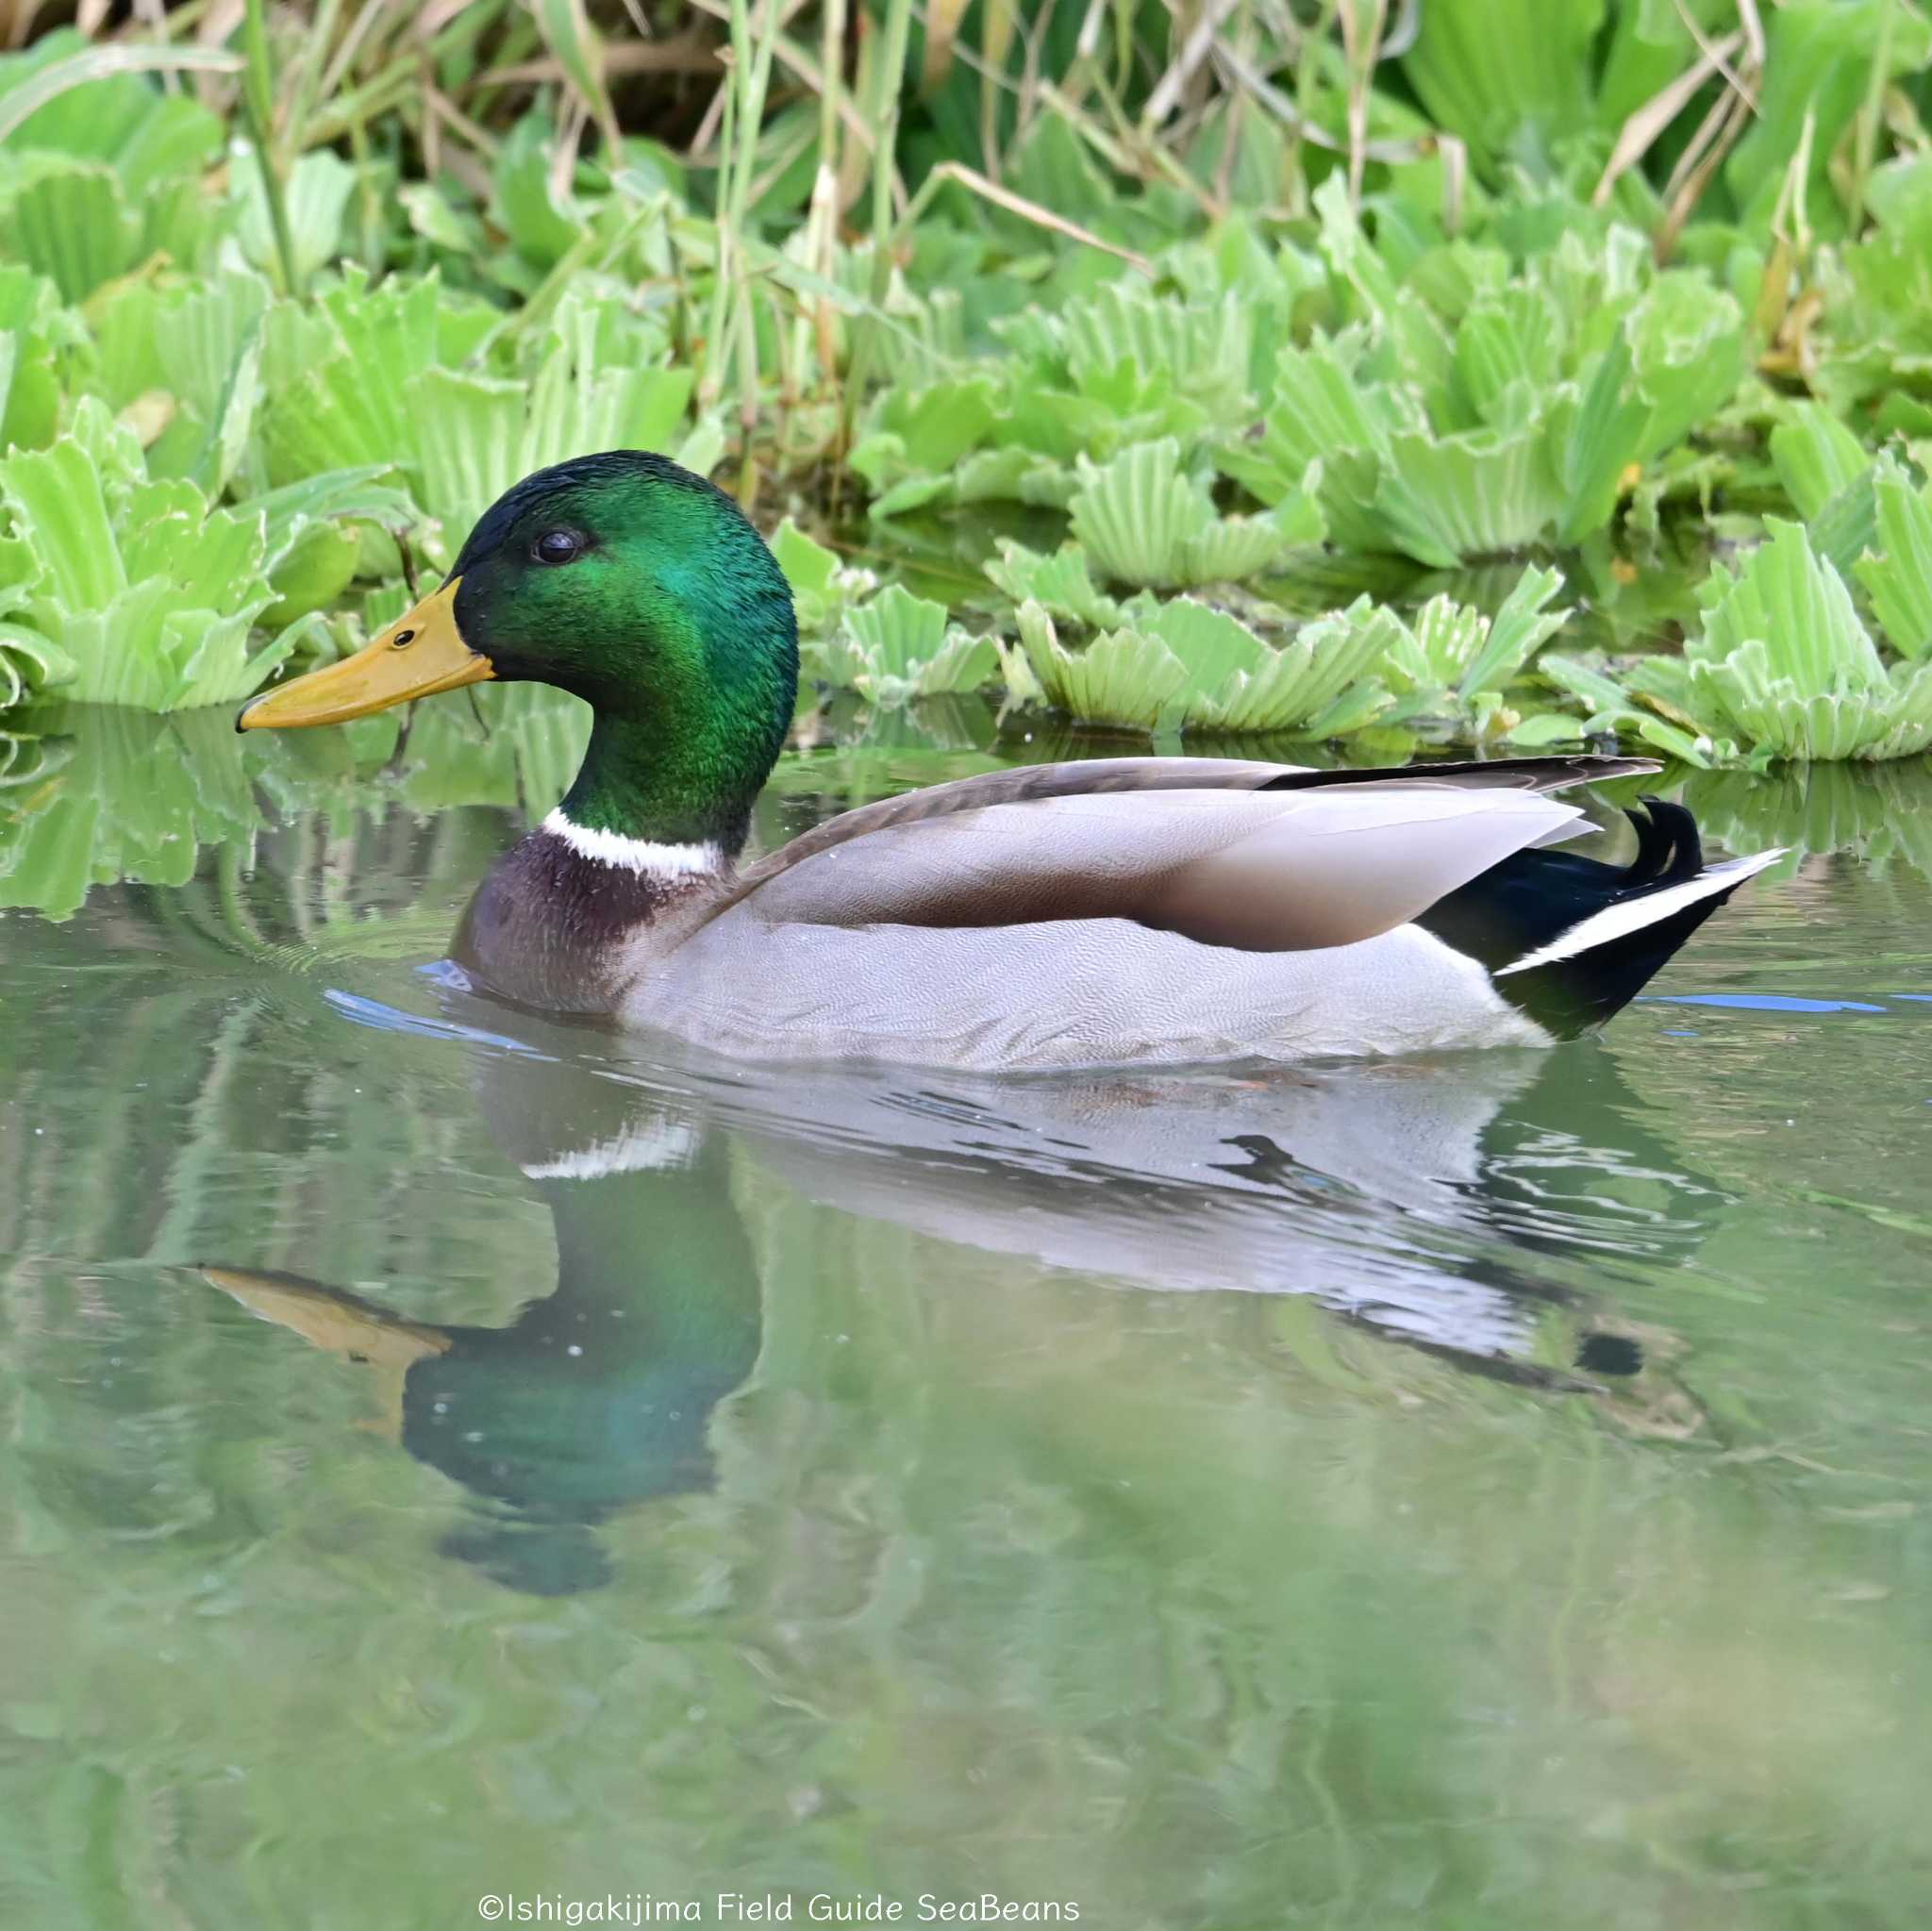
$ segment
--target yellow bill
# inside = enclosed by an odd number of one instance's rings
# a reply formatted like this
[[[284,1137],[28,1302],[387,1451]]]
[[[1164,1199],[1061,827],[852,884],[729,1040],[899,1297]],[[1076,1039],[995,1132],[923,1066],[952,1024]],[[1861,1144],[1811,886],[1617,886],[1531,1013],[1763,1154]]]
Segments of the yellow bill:
[[[408,1322],[325,1284],[284,1274],[205,1263],[198,1269],[203,1277],[262,1319],[297,1333],[314,1346],[354,1360],[408,1365],[419,1359],[448,1351],[449,1337],[435,1327]]]
[[[454,601],[460,579],[453,578],[435,593],[424,599],[357,654],[265,692],[245,705],[238,719],[237,729],[302,727],[342,723],[406,702],[493,678],[491,661],[463,641],[455,615]]]
[[[438,1328],[404,1321],[327,1285],[288,1275],[204,1264],[198,1269],[203,1277],[260,1318],[296,1333],[316,1347],[372,1369],[375,1378],[378,1417],[365,1425],[392,1442],[402,1439],[407,1374],[415,1362],[448,1352],[451,1337]]]

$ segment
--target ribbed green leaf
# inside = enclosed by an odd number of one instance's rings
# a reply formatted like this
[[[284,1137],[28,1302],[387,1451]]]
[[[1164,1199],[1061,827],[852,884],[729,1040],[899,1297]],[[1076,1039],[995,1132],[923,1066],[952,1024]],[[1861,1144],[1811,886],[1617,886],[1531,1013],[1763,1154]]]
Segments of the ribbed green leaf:
[[[22,624],[0,621],[0,713],[35,695],[74,678],[76,668],[72,659],[48,639]]]
[[[453,556],[464,535],[491,502],[526,471],[521,462],[528,398],[527,387],[517,382],[431,368],[405,385],[414,433],[407,446],[416,451],[422,505],[442,524],[442,547]]]
[[[1932,652],[1932,501],[1925,491],[1916,488],[1893,458],[1883,457],[1874,478],[1878,554],[1865,557],[1853,567],[1872,599],[1873,610],[1891,645],[1907,658],[1920,660]]]
[[[1561,346],[1561,324],[1548,294],[1538,288],[1521,285],[1484,298],[1464,316],[1455,338],[1454,358],[1456,374],[1473,422],[1506,426],[1508,410],[1506,399],[1513,394],[1536,394],[1547,389],[1557,378]]]
[[[1188,682],[1188,670],[1163,642],[1125,630],[1105,633],[1076,654],[1059,645],[1051,618],[1037,603],[1023,605],[1018,618],[1025,660],[1046,702],[1080,721],[1150,731],[1159,724]]]
[[[1185,585],[1241,582],[1263,573],[1278,562],[1287,547],[1280,524],[1271,518],[1221,517],[1180,543],[1177,555],[1175,582]],[[1315,540],[1319,540],[1321,524],[1317,519]]]
[[[956,625],[949,629],[941,651],[918,671],[915,689],[921,697],[968,693],[981,690],[998,676],[1000,665],[996,643],[991,635],[972,635]]]
[[[1238,674],[1252,674],[1265,668],[1274,654],[1258,636],[1231,614],[1184,596],[1162,603],[1144,595],[1132,601],[1123,613],[1128,628],[1165,643],[1187,669],[1190,692],[1213,692]]]
[[[1751,553],[1735,574],[1719,562],[1700,596],[1706,611],[1702,636],[1690,650],[1696,659],[1713,664],[1753,640],[1769,651],[1765,665],[1808,691],[1876,691],[1886,683],[1883,667],[1841,578],[1811,549],[1801,525],[1770,518],[1768,541]]]
[[[520,118],[505,141],[494,165],[494,216],[520,255],[540,270],[552,268],[583,234],[583,220],[566,197],[559,198],[553,186],[552,131],[546,120],[534,113]]]
[[[1541,645],[1560,629],[1570,614],[1569,608],[1549,609],[1548,606],[1563,588],[1562,574],[1555,569],[1526,569],[1489,624],[1483,644],[1465,664],[1456,683],[1458,693],[1466,702],[1481,690],[1501,688],[1522,674]]]
[[[770,539],[770,546],[795,597],[802,594],[825,595],[830,590],[839,560],[837,554],[803,532],[789,515]]]
[[[332,608],[355,575],[360,554],[360,540],[357,530],[337,523],[311,520],[267,572],[275,601],[262,614],[262,622],[275,627],[285,626],[308,613]]]
[[[1604,17],[1604,0],[1432,0],[1419,10],[1419,32],[1402,62],[1403,72],[1433,122],[1465,140],[1485,162],[1498,158],[1527,130],[1544,150],[1593,121],[1590,84],[1596,41]]]
[[[1390,705],[1391,693],[1372,675],[1385,650],[1388,635],[1365,599],[1346,611],[1307,623],[1281,648],[1265,652],[1255,669],[1234,669],[1212,691],[1188,698],[1185,724],[1229,731],[1307,730],[1324,736],[1361,727]]]
[[[891,585],[870,603],[851,610],[846,619],[846,632],[852,645],[862,655],[866,668],[874,674],[905,677],[938,655],[944,640],[948,613],[943,605],[915,596],[900,585]]]
[[[342,215],[356,180],[354,169],[325,149],[302,156],[284,181],[285,203],[297,275],[305,282],[339,253]],[[280,262],[258,157],[252,146],[236,153],[231,165],[232,189],[237,206],[235,239],[250,264],[272,278],[280,276]]]
[[[68,441],[43,452],[17,453],[0,463],[0,482],[18,532],[25,538],[44,578],[47,595],[65,608],[100,608],[127,585],[127,580],[108,512],[102,477],[93,458],[77,441]]]
[[[1560,513],[1563,497],[1541,435],[1526,430],[1506,436],[1485,431],[1433,441],[1418,434],[1398,434],[1390,440],[1390,466],[1377,482],[1375,501],[1398,547],[1420,561],[1446,568],[1464,558],[1524,548],[1535,543]]]
[[[134,264],[140,231],[127,209],[119,178],[106,167],[81,162],[44,173],[18,192],[6,218],[5,232],[12,252],[33,270],[49,277],[67,302],[77,303]]]
[[[164,710],[243,697],[295,643],[288,635],[250,654],[250,628],[274,594],[263,578],[263,518],[208,509],[199,489],[184,479],[147,480],[138,443],[91,398],[77,411],[72,435],[45,452],[16,452],[0,463],[0,487],[32,572],[15,571],[25,620],[74,665],[69,694],[81,701]]]
[[[1123,583],[1152,586],[1173,585],[1187,580],[1183,547],[1215,522],[1215,509],[1208,494],[1180,471],[1180,445],[1171,438],[1132,447],[1101,467],[1080,459],[1081,487],[1071,501],[1073,534],[1104,574]]]
[[[1818,516],[1831,499],[1872,465],[1872,455],[1841,421],[1817,402],[1792,403],[1784,418],[1770,433],[1770,450],[1781,483],[1800,515],[1808,522]]]
[[[999,557],[985,563],[986,575],[1016,604],[1033,600],[1054,617],[1101,628],[1119,623],[1121,605],[1095,588],[1088,568],[1086,554],[1077,544],[1067,544],[1051,556],[1041,556],[1010,538],[999,539]]]
[[[945,608],[893,584],[868,603],[847,612],[840,628],[828,638],[808,646],[806,655],[808,674],[837,686],[856,690],[872,703],[891,707],[913,698],[975,690],[997,675],[1000,662],[994,640],[948,625]]]
[[[1116,283],[1102,288],[1091,301],[1071,304],[1058,319],[1058,337],[1068,369],[1076,383],[1126,364],[1138,370],[1171,372],[1178,393],[1198,401],[1214,420],[1232,420],[1242,413],[1252,353],[1250,314],[1232,294],[1209,305],[1189,302]]]

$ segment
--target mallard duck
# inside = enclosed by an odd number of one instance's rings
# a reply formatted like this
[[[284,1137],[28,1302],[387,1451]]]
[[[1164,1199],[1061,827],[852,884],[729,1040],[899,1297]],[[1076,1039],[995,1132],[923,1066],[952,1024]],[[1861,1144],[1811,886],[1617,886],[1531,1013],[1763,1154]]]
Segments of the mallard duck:
[[[1591,827],[1557,793],[1589,781],[1656,771],[1649,759],[1577,757],[1344,772],[1218,758],[1124,757],[1026,767],[947,783],[851,810],[741,869],[753,803],[777,758],[793,712],[798,674],[795,617],[787,581],[757,530],[726,494],[659,456],[619,450],[544,468],[512,487],[477,521],[445,582],[356,655],[258,695],[239,716],[240,729],[323,725],[489,679],[540,680],[587,699],[594,718],[585,760],[562,803],[497,863],[466,910],[454,954],[477,985],[517,1004],[657,1028],[739,1057],[878,1060],[990,1070],[1311,1057],[1552,1042],[1595,1026],[1624,1006],[1710,912],[1775,854],[1706,867],[1690,815],[1655,800],[1638,814],[1639,856],[1622,868],[1547,847]]]

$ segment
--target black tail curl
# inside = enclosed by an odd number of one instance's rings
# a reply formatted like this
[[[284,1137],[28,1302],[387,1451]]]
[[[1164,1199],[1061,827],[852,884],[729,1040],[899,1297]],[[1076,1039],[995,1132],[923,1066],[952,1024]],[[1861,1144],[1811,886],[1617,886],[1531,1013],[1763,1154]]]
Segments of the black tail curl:
[[[1704,869],[1703,846],[1694,818],[1683,806],[1645,795],[1641,809],[1625,810],[1639,840],[1638,855],[1627,866],[1611,865],[1564,850],[1528,850],[1513,855],[1429,908],[1415,923],[1495,974],[1538,951],[1579,924],[1612,906],[1646,896],[1697,877]],[[1560,960],[1496,979],[1496,990],[1558,1038],[1573,1038],[1600,1024],[1628,1002],[1730,893],[1715,891],[1647,925]]]
[[[1619,896],[1626,898],[1654,888],[1694,878],[1705,867],[1701,838],[1694,818],[1685,807],[1645,793],[1640,798],[1645,811],[1626,807],[1625,814],[1639,837],[1639,855],[1623,872],[1624,887]]]

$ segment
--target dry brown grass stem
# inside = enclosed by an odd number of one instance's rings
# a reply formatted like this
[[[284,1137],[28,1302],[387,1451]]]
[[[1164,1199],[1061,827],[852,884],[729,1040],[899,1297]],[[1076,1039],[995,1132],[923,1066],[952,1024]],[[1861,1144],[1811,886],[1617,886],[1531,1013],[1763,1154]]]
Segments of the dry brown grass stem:
[[[1592,206],[1605,207],[1620,175],[1638,163],[1715,71],[1728,72],[1724,62],[1744,42],[1743,32],[1738,29],[1714,45],[1707,45],[1697,61],[1628,115],[1592,195]]]

